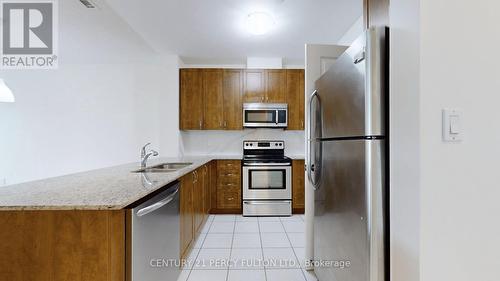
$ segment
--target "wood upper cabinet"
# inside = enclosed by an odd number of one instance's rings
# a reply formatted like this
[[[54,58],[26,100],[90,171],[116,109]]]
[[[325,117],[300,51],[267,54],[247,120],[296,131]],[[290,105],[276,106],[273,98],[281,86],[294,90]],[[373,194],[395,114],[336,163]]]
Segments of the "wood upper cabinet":
[[[203,119],[203,129],[212,130],[219,130],[224,128],[224,113],[224,108],[223,103],[224,99],[223,94],[223,71],[220,69],[202,69],[203,85],[203,104],[204,108]]]
[[[180,130],[242,130],[242,115],[243,103],[289,103],[289,130],[304,130],[304,70],[266,69],[180,69]]]
[[[265,102],[274,103],[286,103],[286,70],[280,69],[274,70],[265,70],[266,76],[266,93]]]
[[[257,102],[282,103],[286,102],[286,70],[280,69],[271,69],[267,70],[261,69],[247,69],[245,72],[245,83],[244,102]]]
[[[187,256],[187,253],[191,245],[190,245],[194,237],[194,223],[193,196],[193,173],[190,173],[181,178],[180,199],[180,248],[181,256],[183,257]]]
[[[304,211],[305,205],[304,201],[305,197],[305,183],[304,160],[293,160],[292,163],[292,208],[295,213],[303,213]]]
[[[224,117],[223,126],[225,130],[242,130],[242,111],[243,79],[243,71],[236,69],[225,69],[223,73],[223,113]]]
[[[204,110],[203,101],[203,71],[200,69],[180,69],[180,130],[198,130],[203,129],[203,114]]]
[[[265,102],[266,92],[266,71],[261,69],[247,69],[244,74],[245,78],[244,80],[245,86],[244,98],[244,102],[248,103],[255,102]]]
[[[291,69],[286,71],[286,88],[288,108],[288,130],[304,130],[305,124],[304,125],[305,115],[304,113],[305,101],[304,70],[300,69],[293,70]]]

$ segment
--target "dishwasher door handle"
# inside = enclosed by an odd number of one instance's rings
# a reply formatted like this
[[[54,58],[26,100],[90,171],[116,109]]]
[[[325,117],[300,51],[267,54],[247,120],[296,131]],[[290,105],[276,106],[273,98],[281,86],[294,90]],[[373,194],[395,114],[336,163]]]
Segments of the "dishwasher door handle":
[[[136,213],[138,217],[141,217],[146,215],[170,203],[178,192],[179,191],[179,187],[177,186],[174,192],[173,192],[165,198],[155,203],[143,208],[139,209]]]

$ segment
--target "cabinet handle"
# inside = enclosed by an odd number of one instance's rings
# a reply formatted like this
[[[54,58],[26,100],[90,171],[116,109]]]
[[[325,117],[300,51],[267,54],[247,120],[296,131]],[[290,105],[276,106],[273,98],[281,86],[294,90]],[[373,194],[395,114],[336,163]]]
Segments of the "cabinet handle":
[[[221,121],[219,121],[219,127],[223,127],[223,122]]]
[[[224,121],[224,128],[228,127],[227,126],[227,121]]]
[[[235,174],[229,173],[227,174],[224,175],[226,176],[233,176]]]
[[[227,183],[226,186],[235,186],[235,184],[229,183]]]
[[[202,121],[200,119],[199,124],[199,128],[202,129]]]
[[[261,97],[261,101],[264,101],[264,97]]]
[[[231,197],[226,199],[229,201],[235,200],[233,199],[235,198]]]
[[[304,126],[304,122],[305,121],[301,120],[301,127],[303,130]]]

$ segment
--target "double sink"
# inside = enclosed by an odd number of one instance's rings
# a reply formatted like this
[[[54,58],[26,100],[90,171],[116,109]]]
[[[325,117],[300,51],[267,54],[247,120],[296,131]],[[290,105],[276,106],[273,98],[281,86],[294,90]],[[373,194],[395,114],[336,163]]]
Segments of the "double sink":
[[[193,164],[193,163],[188,162],[185,162],[181,163],[164,163],[156,165],[143,168],[138,170],[132,171],[134,173],[162,173],[175,172],[179,170],[189,166]]]

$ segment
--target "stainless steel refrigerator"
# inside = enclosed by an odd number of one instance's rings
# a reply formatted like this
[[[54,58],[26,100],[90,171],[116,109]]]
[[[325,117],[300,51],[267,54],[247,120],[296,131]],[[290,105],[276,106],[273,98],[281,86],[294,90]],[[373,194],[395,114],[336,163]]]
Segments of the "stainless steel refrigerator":
[[[308,148],[307,163],[308,179],[315,190],[314,225],[314,250],[315,272],[320,281],[386,281],[388,220],[387,212],[388,192],[387,140],[388,100],[387,80],[388,76],[387,28],[370,28],[348,48],[336,61],[327,72],[316,81],[315,90],[309,100]]]

